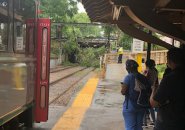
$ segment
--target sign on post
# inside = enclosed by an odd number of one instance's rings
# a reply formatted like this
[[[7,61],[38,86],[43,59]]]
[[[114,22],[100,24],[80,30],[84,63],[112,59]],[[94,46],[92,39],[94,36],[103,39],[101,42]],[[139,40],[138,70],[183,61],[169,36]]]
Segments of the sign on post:
[[[24,48],[23,41],[23,37],[16,37],[16,50],[19,51],[23,50]]]
[[[137,63],[139,64],[138,71],[141,72],[142,72],[142,56],[141,52],[143,52],[143,49],[144,41],[142,41],[138,39],[133,38],[132,51],[132,53],[137,53],[136,58]]]
[[[144,41],[138,40],[140,39],[133,38],[132,51],[134,53],[138,53],[143,52],[143,49]]]

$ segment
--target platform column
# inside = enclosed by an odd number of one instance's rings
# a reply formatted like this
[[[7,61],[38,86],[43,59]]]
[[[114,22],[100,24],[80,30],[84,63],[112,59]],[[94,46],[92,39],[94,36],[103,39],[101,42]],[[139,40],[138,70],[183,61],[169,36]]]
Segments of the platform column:
[[[138,68],[138,72],[142,72],[142,53],[137,53],[136,58],[136,60],[139,66]]]

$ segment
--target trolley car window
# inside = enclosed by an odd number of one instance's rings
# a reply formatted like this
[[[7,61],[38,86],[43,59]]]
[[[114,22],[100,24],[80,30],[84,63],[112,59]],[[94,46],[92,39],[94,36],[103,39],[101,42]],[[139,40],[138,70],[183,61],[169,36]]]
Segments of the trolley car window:
[[[25,53],[25,49],[27,45],[28,46],[26,43],[26,20],[28,19],[35,18],[35,1],[33,0],[0,0],[0,52],[8,52],[13,53],[11,52],[20,53]],[[34,45],[35,43],[33,39],[32,46],[31,44],[30,47],[31,45],[31,51],[33,54]],[[34,40],[35,39],[34,36],[33,34],[33,38]]]
[[[25,53],[25,49],[27,45],[29,49],[29,53],[33,54],[34,50],[34,35],[32,34],[31,38],[32,42],[29,41],[31,40],[26,41],[26,37],[30,37],[28,36],[26,36],[26,21],[27,19],[34,18],[35,6],[34,1],[32,0],[17,0],[14,4],[14,51],[17,53]],[[30,35],[30,31],[29,33],[27,35]],[[26,43],[27,42],[29,43]]]
[[[42,48],[41,63],[41,79],[44,80],[46,79],[47,75],[47,57],[46,59],[47,55],[47,51],[48,47],[47,49],[48,39],[47,38],[48,32],[47,28],[43,28],[42,33]]]
[[[0,51],[5,51],[7,50],[8,40],[8,16],[7,18],[8,14],[8,9],[7,7],[8,5],[6,0],[1,0],[0,3]]]
[[[7,38],[8,38],[7,35],[7,23],[0,23],[0,51],[5,51],[7,47],[7,41],[8,43]]]

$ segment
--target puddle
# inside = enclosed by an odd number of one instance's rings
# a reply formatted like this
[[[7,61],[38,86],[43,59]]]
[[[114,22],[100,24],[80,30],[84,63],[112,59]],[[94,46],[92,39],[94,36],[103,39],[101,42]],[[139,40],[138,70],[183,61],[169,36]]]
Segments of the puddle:
[[[113,104],[106,104],[105,107],[109,107],[107,108],[113,107]]]
[[[109,104],[110,103],[106,104],[105,103],[105,107],[111,108],[115,107],[118,108],[122,108],[122,103],[115,103]]]
[[[101,89],[99,90],[101,94],[102,92],[104,94],[106,92],[112,92],[114,90],[108,89]]]
[[[99,92],[101,93],[99,94],[105,94],[106,92],[109,93],[111,92],[112,93],[116,92],[118,90],[119,92],[120,88],[121,87],[115,86],[99,86],[97,87]]]
[[[105,86],[99,86],[98,89],[99,87],[98,92],[99,90],[100,94],[105,94],[107,92],[113,92],[113,90],[109,88],[105,88]]]
[[[104,99],[96,99],[95,102],[96,104],[103,105],[104,103]]]

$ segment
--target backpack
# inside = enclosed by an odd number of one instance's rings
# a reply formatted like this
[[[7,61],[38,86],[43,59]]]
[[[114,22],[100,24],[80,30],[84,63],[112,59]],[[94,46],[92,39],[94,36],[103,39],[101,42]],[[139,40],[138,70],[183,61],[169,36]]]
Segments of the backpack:
[[[134,73],[135,80],[135,84],[134,88],[131,88],[129,93],[129,99],[133,101],[134,102],[136,102],[137,106],[145,108],[150,108],[150,96],[152,91],[151,89],[151,85],[148,80],[145,76],[139,73],[135,74]]]

